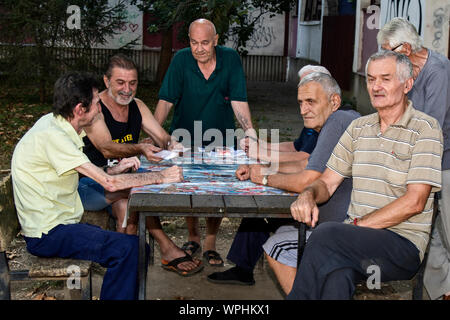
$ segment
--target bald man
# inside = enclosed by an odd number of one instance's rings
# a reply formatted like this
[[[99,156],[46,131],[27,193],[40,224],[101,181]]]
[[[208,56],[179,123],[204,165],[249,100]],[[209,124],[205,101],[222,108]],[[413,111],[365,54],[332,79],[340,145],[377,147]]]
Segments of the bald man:
[[[198,19],[191,23],[189,30],[190,47],[178,51],[172,60],[159,92],[159,98],[154,115],[158,122],[163,125],[173,105],[175,107],[170,130],[174,135],[183,137],[183,146],[235,146],[234,131],[234,115],[246,134],[256,137],[252,124],[250,112],[247,100],[246,81],[240,58],[235,50],[218,45],[218,36],[214,25],[211,21],[204,19]],[[216,237],[222,218],[207,218],[207,232],[203,246],[204,251],[203,255],[207,263],[213,266],[223,266],[223,260],[215,248]],[[183,247],[185,251],[193,255],[200,251],[200,236],[198,228],[198,218],[187,218],[189,233],[188,241]],[[210,132],[214,138],[209,138]]]

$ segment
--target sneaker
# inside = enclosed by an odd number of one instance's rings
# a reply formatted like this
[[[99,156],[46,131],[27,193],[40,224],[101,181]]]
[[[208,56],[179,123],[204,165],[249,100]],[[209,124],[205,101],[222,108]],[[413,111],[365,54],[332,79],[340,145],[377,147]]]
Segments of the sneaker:
[[[214,283],[223,284],[251,285],[254,285],[255,283],[252,272],[245,271],[237,267],[232,268],[222,272],[216,272],[211,274],[207,276],[207,280]]]

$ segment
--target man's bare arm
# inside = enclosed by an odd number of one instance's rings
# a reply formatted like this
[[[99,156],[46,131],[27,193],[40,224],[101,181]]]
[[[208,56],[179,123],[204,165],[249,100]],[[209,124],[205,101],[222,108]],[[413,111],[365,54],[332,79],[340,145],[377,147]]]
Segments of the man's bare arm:
[[[231,105],[237,120],[242,128],[246,134],[246,135],[250,135],[256,138],[252,123],[250,110],[249,106],[247,102],[239,101],[231,101]]]
[[[309,155],[310,154],[305,153],[306,155],[305,159],[301,160],[282,162],[280,162],[278,166],[278,173],[290,174],[302,172],[306,167],[308,163]]]
[[[272,174],[267,175],[267,185],[273,187],[298,193],[302,192],[304,188],[320,177],[321,173],[317,171],[311,170],[302,170],[301,172],[289,174],[278,173]],[[258,184],[262,184],[263,177],[267,174],[265,171],[268,170],[268,167],[259,165],[250,165],[250,177],[251,181]]]
[[[273,143],[269,143],[260,139],[258,140],[256,139],[246,138],[241,140],[240,145],[242,149],[246,151],[247,155],[251,158],[256,159],[261,161],[272,162],[282,162],[299,161],[307,159],[310,155],[308,153],[301,151],[298,152],[295,148],[293,142]]]
[[[154,117],[158,123],[162,126],[166,119],[173,105],[174,104],[164,100],[162,100],[160,99],[157,104],[154,115]]]
[[[297,152],[297,150],[296,150],[293,142],[289,141],[285,142],[277,143],[270,143],[269,146],[270,149],[282,152]]]
[[[89,162],[74,169],[84,175],[91,178],[96,181],[108,191],[113,192],[143,185],[167,183],[178,182],[183,180],[182,168],[175,166],[169,168],[159,172],[150,172],[138,173],[124,174],[110,175],[106,173],[100,168]]]
[[[140,143],[136,144],[131,144],[117,143],[113,141],[109,130],[105,122],[102,114],[99,114],[98,118],[89,126],[84,128],[85,131],[88,137],[95,147],[102,153],[105,158],[123,158],[141,155],[142,153],[148,160],[157,161],[163,160],[152,155],[161,150],[159,148],[151,144]]]
[[[135,99],[136,101],[142,117],[142,127],[143,131],[149,135],[156,143],[160,148],[165,149],[170,145],[171,139],[170,135],[163,129],[161,125],[156,119],[144,102],[139,99]]]
[[[365,216],[358,220],[357,225],[367,227],[378,229],[388,228],[397,225],[413,216],[422,212],[423,211],[431,191],[431,186],[426,184],[407,184],[407,190],[405,194],[384,207],[373,212]]]

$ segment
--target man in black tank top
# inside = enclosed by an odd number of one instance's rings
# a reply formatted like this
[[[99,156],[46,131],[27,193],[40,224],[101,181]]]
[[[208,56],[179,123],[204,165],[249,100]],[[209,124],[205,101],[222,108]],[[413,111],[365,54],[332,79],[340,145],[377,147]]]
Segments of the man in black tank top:
[[[126,56],[120,54],[111,57],[104,79],[106,89],[99,94],[102,111],[90,127],[84,129],[87,135],[84,139],[84,152],[93,163],[104,168],[118,163],[121,159],[143,155],[149,160],[160,161],[154,154],[162,149],[171,149],[181,147],[161,126],[155,119],[153,115],[144,102],[139,99],[135,98],[138,82],[138,74],[136,64]],[[90,178],[84,177],[80,179],[78,190],[85,210],[101,210],[105,208],[117,219],[116,231],[130,234],[137,234],[137,216],[130,217],[124,227],[129,191],[111,192],[106,191],[103,187]],[[163,231],[158,217],[148,217],[147,224],[149,231],[159,244],[164,266],[174,261],[172,270],[182,275],[198,272],[203,268],[201,261],[195,260],[174,244]],[[138,142],[141,128],[158,146],[148,143]]]

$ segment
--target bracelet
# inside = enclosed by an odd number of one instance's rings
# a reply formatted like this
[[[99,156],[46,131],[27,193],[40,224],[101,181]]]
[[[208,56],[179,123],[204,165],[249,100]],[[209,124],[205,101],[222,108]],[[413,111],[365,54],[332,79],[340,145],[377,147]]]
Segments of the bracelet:
[[[358,218],[354,218],[353,221],[353,225],[357,226],[357,224],[359,220]]]

